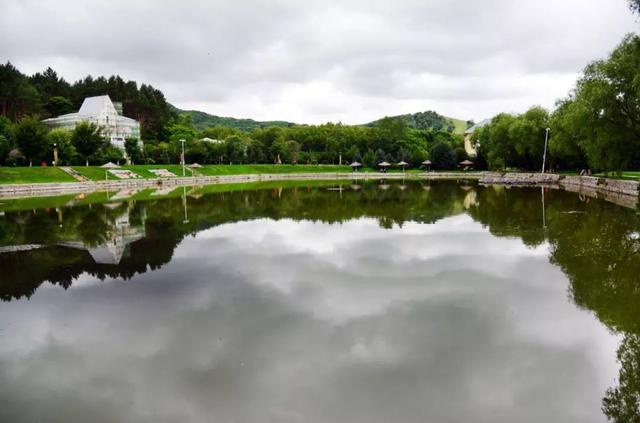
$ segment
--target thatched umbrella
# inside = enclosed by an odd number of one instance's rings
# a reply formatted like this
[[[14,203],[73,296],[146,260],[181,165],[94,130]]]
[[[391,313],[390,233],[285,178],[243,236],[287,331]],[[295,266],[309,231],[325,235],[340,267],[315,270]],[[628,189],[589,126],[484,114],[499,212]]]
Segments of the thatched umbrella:
[[[99,167],[106,169],[119,169],[120,167],[119,165],[115,164],[113,162],[109,162]]]
[[[356,161],[355,161],[350,164],[350,167],[357,173],[358,168],[362,167],[362,164]]]
[[[382,172],[386,172],[387,168],[388,168],[392,165],[391,164],[385,161],[378,163],[378,166]]]
[[[399,161],[401,162],[397,163],[397,166],[401,167],[404,174],[405,167],[409,165],[408,163],[404,161]]]
[[[465,170],[473,166],[473,162],[472,162],[468,160],[465,160],[459,163],[462,168],[463,166]]]
[[[422,162],[422,165],[428,169],[429,170],[430,170],[432,163],[430,160],[426,160]]]
[[[193,168],[202,168],[203,166],[199,164],[197,163],[198,162],[194,163],[188,166],[188,167]]]

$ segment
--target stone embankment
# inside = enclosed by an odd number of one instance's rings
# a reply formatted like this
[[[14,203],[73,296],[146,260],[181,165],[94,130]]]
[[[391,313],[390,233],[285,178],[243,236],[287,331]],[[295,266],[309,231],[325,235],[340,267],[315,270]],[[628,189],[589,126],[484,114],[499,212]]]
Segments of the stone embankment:
[[[180,186],[239,183],[286,180],[341,180],[394,179],[412,178],[429,179],[480,179],[484,174],[480,172],[472,172],[464,173],[456,172],[446,173],[436,172],[414,173],[380,173],[376,172],[340,173],[325,172],[321,173],[260,174],[248,175],[232,175],[187,177],[152,179],[140,179],[53,183],[17,184],[0,184],[0,198],[10,198],[50,196],[73,193],[84,193],[98,191],[111,191],[127,189],[142,189]]]
[[[640,193],[640,183],[636,181],[621,180],[589,176],[581,176],[550,174],[529,173],[486,173],[479,179],[480,183],[485,185],[496,184],[511,186],[546,186],[562,189],[582,195],[601,198],[611,202],[633,208],[637,206]]]

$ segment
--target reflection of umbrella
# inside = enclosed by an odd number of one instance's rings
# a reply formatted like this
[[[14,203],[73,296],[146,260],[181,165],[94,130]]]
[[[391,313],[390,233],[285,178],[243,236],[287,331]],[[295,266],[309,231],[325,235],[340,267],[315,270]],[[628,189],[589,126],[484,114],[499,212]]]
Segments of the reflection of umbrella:
[[[465,166],[469,166],[473,165],[473,162],[472,162],[468,160],[463,160],[465,161],[460,162],[460,165]]]
[[[101,166],[101,168],[108,169],[116,169],[121,167],[117,165],[112,162],[109,162]]]
[[[202,165],[201,165],[197,163],[194,163],[190,165],[187,167],[194,168],[202,168]]]

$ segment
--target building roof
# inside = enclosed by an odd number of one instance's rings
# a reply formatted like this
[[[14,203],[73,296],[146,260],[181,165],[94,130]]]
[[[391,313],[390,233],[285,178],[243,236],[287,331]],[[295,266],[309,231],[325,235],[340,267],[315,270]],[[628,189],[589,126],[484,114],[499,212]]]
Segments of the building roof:
[[[474,132],[475,130],[480,128],[490,123],[491,121],[491,119],[485,119],[483,120],[469,128],[465,131],[465,134],[470,134]]]
[[[105,106],[105,102],[110,102],[113,108],[113,103],[108,95],[100,95],[102,96],[89,97],[85,98],[77,114],[84,115],[97,115],[101,113]]]

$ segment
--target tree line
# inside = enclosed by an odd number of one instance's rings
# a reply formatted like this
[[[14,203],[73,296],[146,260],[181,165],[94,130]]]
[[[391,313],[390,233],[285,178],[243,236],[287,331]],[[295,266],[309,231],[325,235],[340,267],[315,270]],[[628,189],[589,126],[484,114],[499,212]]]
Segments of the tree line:
[[[122,153],[102,137],[101,129],[92,123],[82,123],[72,131],[57,129],[50,130],[41,123],[41,119],[77,111],[85,97],[107,94],[115,101],[123,101],[123,114],[140,121],[143,147],[134,139],[126,140],[125,147],[127,155],[134,163],[179,163],[182,156],[181,140],[185,140],[185,159],[190,162],[207,163],[276,163],[333,164],[357,161],[370,167],[382,161],[395,162],[403,161],[418,167],[426,158],[431,158],[436,168],[451,168],[467,157],[463,145],[463,135],[453,133],[453,126],[441,124],[447,119],[433,112],[382,119],[371,124],[359,126],[329,123],[322,125],[303,125],[256,127],[249,130],[220,125],[199,129],[189,114],[179,114],[166,102],[163,93],[144,83],[139,87],[135,81],[125,81],[119,76],[93,78],[89,76],[70,85],[51,68],[31,76],[24,75],[11,64],[0,65],[0,166],[52,163],[54,145],[58,148],[60,164],[101,164],[107,161],[122,161]]]
[[[185,159],[190,162],[207,163],[280,163],[331,164],[354,161],[373,167],[382,161],[393,162],[405,161],[416,167],[428,158],[436,169],[451,169],[467,158],[462,135],[454,133],[452,125],[435,112],[384,118],[367,125],[351,126],[338,123],[265,127],[253,127],[250,131],[221,125],[200,129],[191,119],[190,115],[176,113],[166,101],[163,94],[152,86],[124,80],[119,76],[93,78],[89,76],[70,85],[51,68],[28,77],[8,63],[0,66],[0,165],[20,165],[52,161],[52,144],[57,146],[62,164],[100,163],[122,160],[122,154],[100,136],[101,129],[90,124],[78,125],[75,131],[47,130],[39,119],[75,111],[86,96],[109,94],[112,99],[123,102],[124,115],[140,121],[144,147],[140,149],[138,140],[126,140],[126,154],[135,163],[179,163],[182,156],[181,140],[185,140]],[[476,144],[477,156],[472,158],[477,169],[508,169],[539,170],[542,166],[547,128],[550,135],[547,156],[547,169],[566,171],[590,168],[594,171],[617,172],[640,167],[640,36],[630,33],[607,58],[589,64],[568,96],[558,101],[552,112],[536,105],[522,114],[500,113],[474,132],[471,141]],[[640,14],[640,0],[628,0],[631,10]]]
[[[490,123],[474,132],[473,141],[478,145],[479,159],[492,169],[515,168],[533,170],[541,169],[546,128],[550,129],[548,160],[549,168],[556,170],[571,170],[591,168],[595,171],[616,172],[640,167],[640,36],[629,33],[606,59],[594,61],[585,68],[575,87],[569,95],[557,102],[555,110],[551,113],[539,107],[534,107],[522,114],[516,115],[505,113],[495,116]]]

